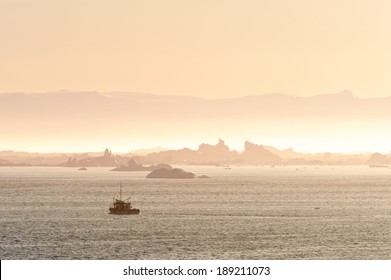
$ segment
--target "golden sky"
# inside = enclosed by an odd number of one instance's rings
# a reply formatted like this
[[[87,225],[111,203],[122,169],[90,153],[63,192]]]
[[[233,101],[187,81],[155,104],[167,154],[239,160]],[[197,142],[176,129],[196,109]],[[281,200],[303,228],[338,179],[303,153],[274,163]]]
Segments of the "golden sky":
[[[330,0],[326,1],[308,0],[243,0],[239,1],[227,0],[163,0],[0,0],[0,92],[38,92],[62,89],[112,91],[138,91],[162,94],[188,95],[212,98],[229,97],[276,92],[302,96],[333,92],[349,89],[358,97],[391,96],[391,31],[391,2],[387,0],[359,1],[355,0]]]
[[[35,93],[62,90],[112,92],[118,91],[151,93],[165,95],[185,95],[212,99],[276,93],[298,96],[311,96],[327,93],[336,93],[348,89],[353,93],[352,99],[391,96],[391,0],[360,1],[354,0],[212,0],[0,0],[0,93],[13,92]],[[220,137],[225,139],[231,148],[242,150],[244,139],[266,145],[274,145],[280,148],[292,147],[300,151],[389,152],[391,136],[387,128],[390,116],[373,121],[370,113],[359,119],[328,119],[323,123],[310,117],[298,124],[290,120],[278,123],[266,117],[247,120],[238,118],[220,123],[209,120],[187,119],[198,123],[183,130],[183,125],[166,123],[158,117],[146,125],[140,125],[137,130],[131,114],[111,121],[107,117],[96,123],[92,116],[100,116],[107,108],[97,107],[88,114],[84,112],[89,103],[78,94],[76,101],[69,106],[70,110],[83,113],[72,121],[66,113],[60,115],[51,102],[27,115],[32,106],[27,103],[13,112],[4,103],[0,115],[0,131],[8,132],[2,135],[0,150],[8,149],[36,151],[70,151],[101,150],[106,147],[121,151],[158,146],[177,148],[188,146],[195,149],[200,142],[214,143]],[[18,96],[14,100],[31,100]],[[47,115],[37,116],[43,110]],[[334,104],[323,105],[334,108]],[[79,131],[75,125],[81,123]]]

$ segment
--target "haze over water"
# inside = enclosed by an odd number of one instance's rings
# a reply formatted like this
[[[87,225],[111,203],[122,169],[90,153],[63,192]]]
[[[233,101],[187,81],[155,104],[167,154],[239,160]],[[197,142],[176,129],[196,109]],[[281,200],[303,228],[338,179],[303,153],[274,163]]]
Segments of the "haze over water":
[[[145,179],[146,172],[110,172],[105,168],[91,168],[87,171],[78,171],[72,168],[42,167],[0,167],[0,259],[387,259],[391,258],[391,170],[382,168],[317,166],[307,167],[233,167],[229,170],[218,167],[189,167],[185,170],[210,175],[210,179],[181,180],[169,179]],[[109,204],[118,191],[121,180],[125,197],[131,194],[133,206],[141,209],[140,215],[120,216],[108,214]]]

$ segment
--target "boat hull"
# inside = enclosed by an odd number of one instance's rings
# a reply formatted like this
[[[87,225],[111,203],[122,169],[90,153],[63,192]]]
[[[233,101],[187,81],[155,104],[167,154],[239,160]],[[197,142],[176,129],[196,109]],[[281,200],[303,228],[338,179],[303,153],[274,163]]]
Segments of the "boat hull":
[[[114,208],[110,208],[109,211],[111,212],[108,214],[123,215],[136,215],[140,213],[140,210],[138,209],[123,210],[119,210]]]

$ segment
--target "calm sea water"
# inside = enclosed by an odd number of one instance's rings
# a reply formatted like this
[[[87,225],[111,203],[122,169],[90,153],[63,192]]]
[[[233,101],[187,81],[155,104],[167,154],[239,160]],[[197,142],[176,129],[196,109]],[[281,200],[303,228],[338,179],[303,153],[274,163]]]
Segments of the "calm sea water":
[[[178,180],[174,179],[145,179],[147,172],[111,172],[104,168],[91,168],[86,171],[79,171],[73,168],[47,167],[0,167],[0,259],[7,259],[391,259],[391,169],[360,167],[233,167],[229,170],[218,167],[190,167],[183,168],[198,175],[207,174],[211,179]],[[118,193],[120,180],[122,183],[125,197],[132,196],[133,205],[141,210],[140,215],[120,216],[108,214],[108,208],[113,196]]]

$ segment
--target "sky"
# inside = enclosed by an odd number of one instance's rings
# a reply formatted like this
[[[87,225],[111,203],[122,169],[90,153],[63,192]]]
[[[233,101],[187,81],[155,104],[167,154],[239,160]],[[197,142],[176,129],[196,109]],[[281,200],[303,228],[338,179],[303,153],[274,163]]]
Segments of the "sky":
[[[391,96],[391,35],[391,2],[386,0],[361,1],[351,0],[331,0],[327,1],[307,0],[243,0],[239,1],[227,0],[164,0],[0,0],[0,92],[42,92],[65,89],[74,90],[123,91],[148,92],[158,94],[186,95],[208,98],[222,98],[279,92],[299,96],[307,96],[350,89],[356,97]]]
[[[137,92],[216,99],[276,93],[298,96],[311,96],[348,90],[358,99],[391,96],[391,31],[391,2],[386,0],[361,1],[351,0],[331,0],[327,1],[309,0],[164,0],[0,0],[0,94],[13,92],[36,93],[60,91]],[[292,146],[302,151],[344,151],[349,152],[390,151],[391,134],[382,126],[390,121],[385,118],[375,125],[368,120],[365,129],[356,123],[348,129],[341,123],[331,123],[327,129],[321,131],[317,122],[313,120],[300,126],[300,132],[296,126],[289,134],[285,126],[275,125],[275,129],[267,135],[262,127],[242,127],[242,134],[237,135],[235,130],[225,133],[205,122],[206,130],[194,131],[186,141],[177,129],[173,130],[177,134],[148,137],[157,141],[149,142],[145,138],[108,138],[103,141],[105,130],[95,132],[100,136],[93,139],[86,136],[73,137],[72,123],[67,124],[70,128],[64,134],[72,135],[72,139],[59,139],[48,127],[46,137],[31,128],[46,124],[47,120],[33,122],[33,118],[28,118],[23,125],[17,128],[12,119],[0,119],[0,130],[8,132],[2,136],[1,149],[23,150],[27,143],[34,143],[25,148],[32,151],[84,151],[87,145],[96,150],[107,146],[117,151],[130,151],[128,143],[136,143],[135,148],[196,146],[200,142],[214,143],[220,136],[233,148],[241,150],[244,140],[250,139],[257,143],[285,148]],[[58,120],[53,116],[51,126],[55,128]],[[227,123],[220,126],[228,129],[231,124]],[[287,131],[284,135],[277,131]]]

